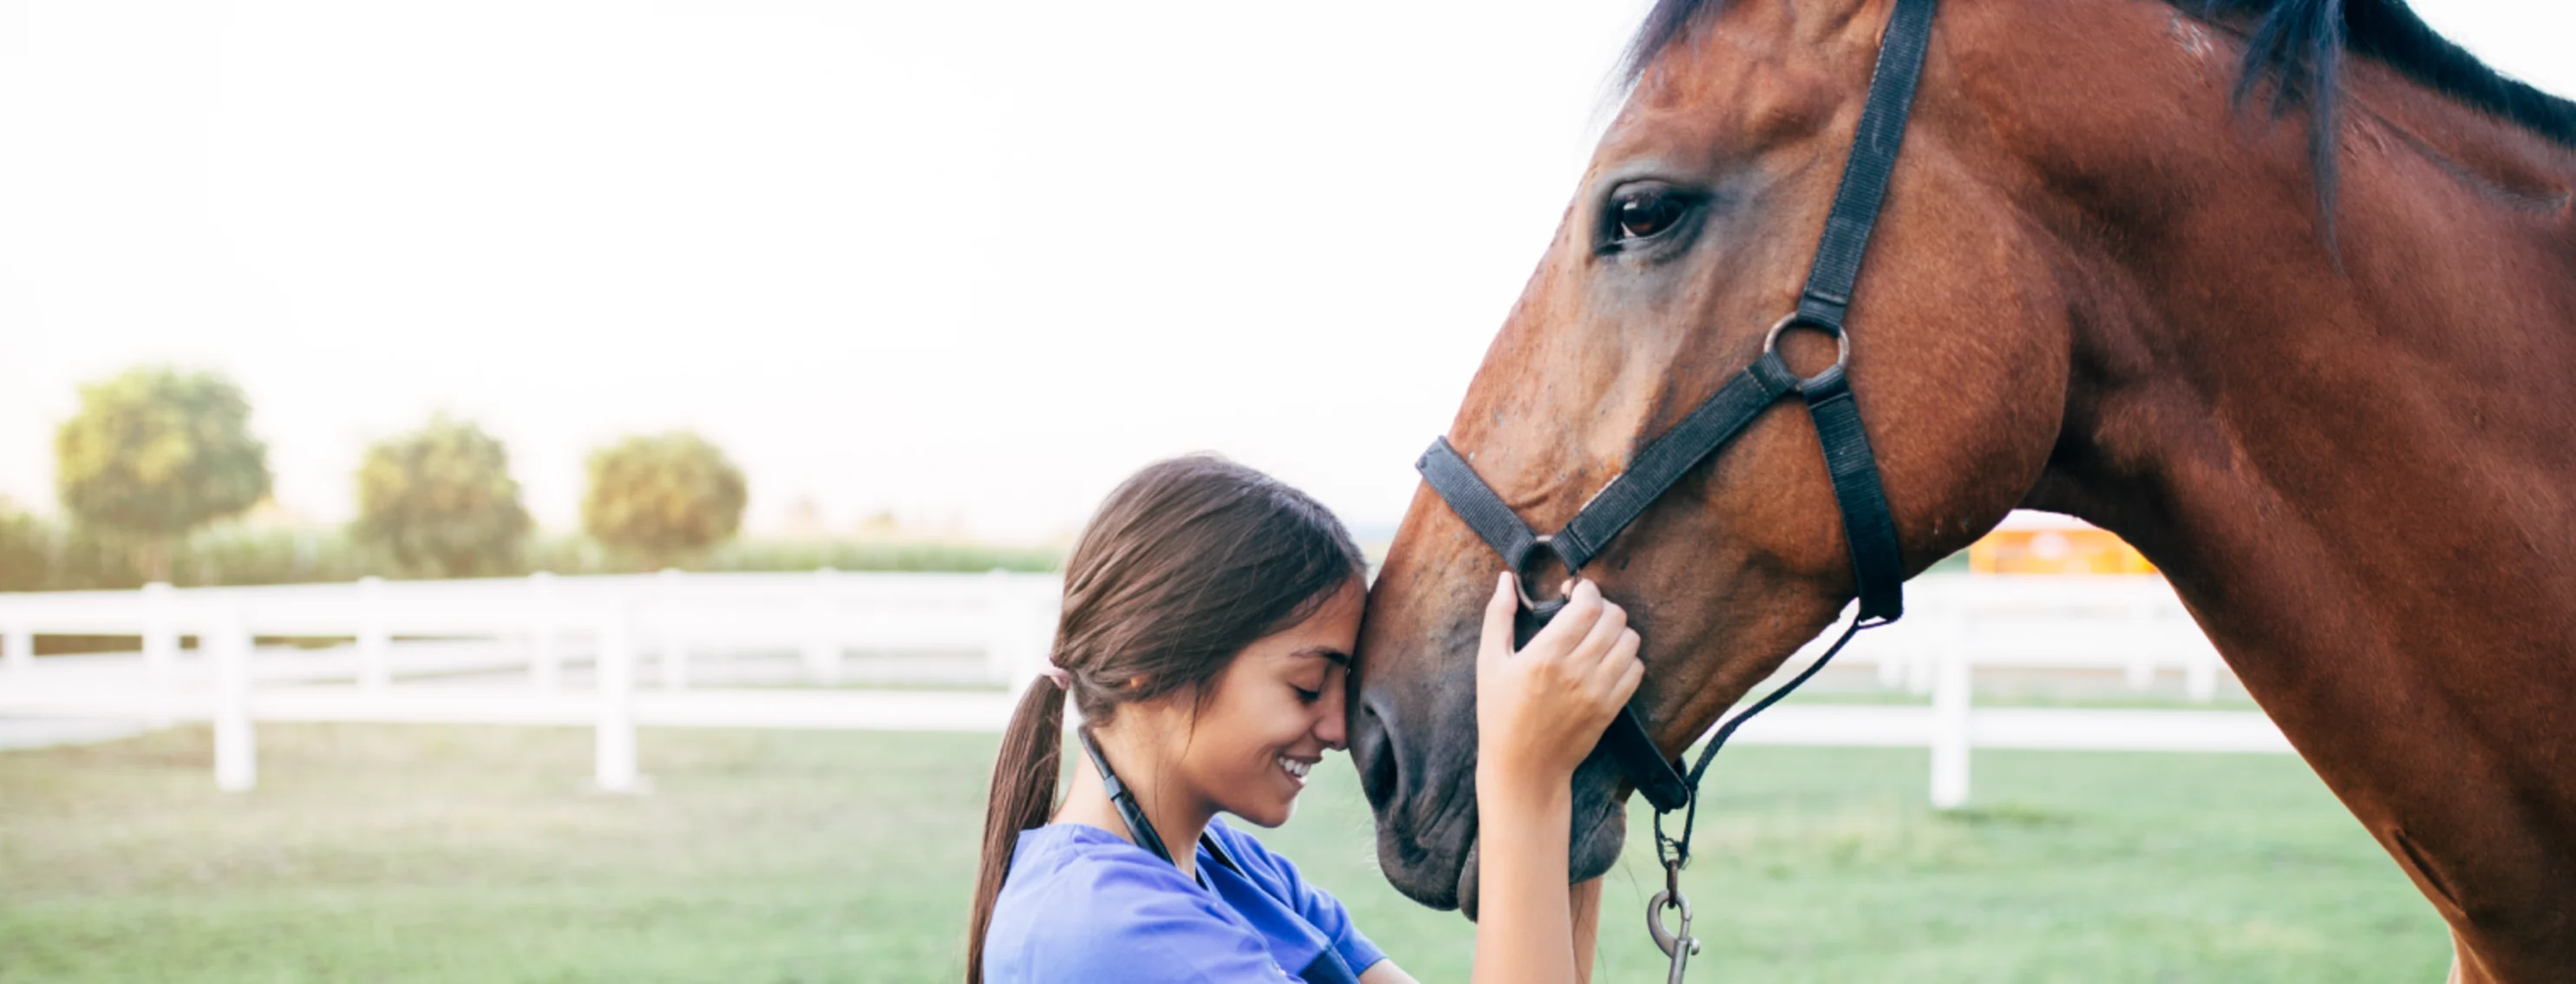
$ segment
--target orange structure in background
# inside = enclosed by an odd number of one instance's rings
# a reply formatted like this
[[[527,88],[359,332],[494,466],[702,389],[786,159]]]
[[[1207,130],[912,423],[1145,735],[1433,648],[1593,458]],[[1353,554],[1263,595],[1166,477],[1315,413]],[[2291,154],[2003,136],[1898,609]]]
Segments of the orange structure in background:
[[[2153,565],[2116,535],[2069,516],[2016,509],[2002,524],[1969,547],[1970,571],[1982,574],[2139,574],[2155,572]]]

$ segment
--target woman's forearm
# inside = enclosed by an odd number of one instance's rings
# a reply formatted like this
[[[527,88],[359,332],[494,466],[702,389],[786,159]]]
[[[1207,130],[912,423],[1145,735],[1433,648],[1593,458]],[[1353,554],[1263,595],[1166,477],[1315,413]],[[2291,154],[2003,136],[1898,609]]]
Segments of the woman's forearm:
[[[1564,984],[1584,979],[1577,964],[1591,955],[1589,940],[1577,945],[1578,932],[1588,937],[1598,886],[1586,891],[1586,927],[1576,927],[1568,875],[1573,773],[1642,679],[1643,665],[1635,656],[1641,641],[1618,606],[1603,599],[1596,585],[1584,580],[1565,586],[1566,604],[1520,650],[1512,648],[1520,596],[1512,572],[1501,572],[1487,604],[1478,652],[1476,793],[1480,825],[1476,858],[1480,919],[1473,980],[1479,984],[1522,982]]]
[[[1480,913],[1473,978],[1475,984],[1565,983],[1577,979],[1568,872],[1571,796],[1569,783],[1532,783],[1505,776],[1489,776],[1481,769],[1477,779],[1481,824],[1478,843]]]

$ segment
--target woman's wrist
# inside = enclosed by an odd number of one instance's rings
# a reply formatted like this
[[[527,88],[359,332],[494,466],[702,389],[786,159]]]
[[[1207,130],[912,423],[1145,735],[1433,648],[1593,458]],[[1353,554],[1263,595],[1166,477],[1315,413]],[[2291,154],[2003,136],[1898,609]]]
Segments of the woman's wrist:
[[[1480,756],[1475,779],[1480,812],[1490,822],[1498,811],[1531,810],[1554,812],[1571,812],[1571,777],[1569,773],[1543,767],[1522,766],[1509,760]]]

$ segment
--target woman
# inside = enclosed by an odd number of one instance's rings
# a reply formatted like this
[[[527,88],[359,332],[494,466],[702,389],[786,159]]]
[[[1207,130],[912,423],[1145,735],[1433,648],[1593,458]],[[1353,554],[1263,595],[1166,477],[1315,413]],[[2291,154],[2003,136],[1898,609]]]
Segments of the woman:
[[[1216,818],[1221,811],[1266,828],[1287,820],[1309,769],[1344,742],[1345,681],[1363,610],[1365,560],[1339,522],[1309,497],[1247,467],[1204,455],[1161,462],[1128,479],[1099,508],[1068,561],[1063,611],[1048,678],[1034,684],[1013,715],[995,770],[970,933],[968,984],[1094,981],[1276,981],[1393,983],[1413,980],[1367,940],[1331,895],[1302,881],[1294,865]],[[1477,671],[1481,905],[1475,981],[1575,981],[1578,961],[1567,872],[1571,773],[1642,678],[1637,635],[1588,582],[1573,586],[1570,606],[1516,654],[1510,650],[1516,593],[1504,574],[1487,609]],[[1056,798],[1066,695],[1082,710],[1084,757],[1061,804]]]

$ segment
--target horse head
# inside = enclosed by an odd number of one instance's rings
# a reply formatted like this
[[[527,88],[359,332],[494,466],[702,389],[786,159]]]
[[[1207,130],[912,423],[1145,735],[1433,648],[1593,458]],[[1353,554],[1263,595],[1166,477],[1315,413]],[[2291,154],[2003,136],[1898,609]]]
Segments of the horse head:
[[[1519,517],[1539,531],[1562,526],[1632,455],[1762,353],[1766,331],[1795,306],[1861,114],[1889,4],[1854,0],[1819,4],[1664,5],[1648,24],[1627,102],[1605,134],[1537,270],[1489,348],[1446,438]],[[1849,377],[1877,457],[1908,575],[1974,539],[2025,497],[2056,442],[2068,379],[2068,317],[2047,236],[1999,183],[1987,121],[1956,95],[1961,67],[1944,42],[1981,14],[1952,5],[1935,31],[1903,151],[1849,313]],[[1625,608],[1645,639],[1646,680],[1636,704],[1661,750],[1674,754],[1835,617],[1856,590],[1836,502],[1809,415],[1787,400],[1687,474],[1582,570]],[[1352,704],[1352,754],[1377,819],[1381,867],[1398,888],[1422,903],[1475,909],[1474,662],[1481,600],[1493,581],[1496,555],[1428,488],[1416,494],[1371,592]],[[1626,781],[1598,752],[1575,775],[1571,871],[1578,880],[1604,873],[1623,845]],[[1835,359],[1834,340],[1814,332],[1790,331],[1782,349],[1793,372],[1814,373]]]

